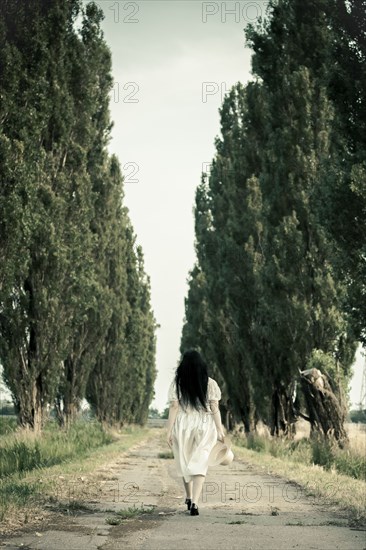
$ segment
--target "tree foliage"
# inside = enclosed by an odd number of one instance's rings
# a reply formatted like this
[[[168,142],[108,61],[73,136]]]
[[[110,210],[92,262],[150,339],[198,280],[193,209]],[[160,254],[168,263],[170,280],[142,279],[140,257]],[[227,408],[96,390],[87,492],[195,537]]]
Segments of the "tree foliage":
[[[359,220],[364,207],[361,190],[363,178],[364,133],[351,139],[354,117],[347,123],[343,99],[347,98],[347,112],[360,116],[359,100],[365,89],[356,83],[357,92],[351,91],[351,77],[342,85],[338,74],[349,74],[346,59],[350,52],[353,65],[361,69],[364,60],[361,54],[364,36],[357,6],[349,2],[348,15],[336,0],[328,1],[273,0],[269,4],[267,19],[259,26],[249,26],[246,32],[248,43],[253,48],[252,65],[254,79],[245,86],[237,83],[226,96],[221,109],[221,138],[215,139],[216,151],[209,175],[204,175],[196,193],[195,220],[197,262],[190,274],[181,347],[198,346],[224,381],[226,405],[235,420],[243,423],[246,431],[253,429],[257,420],[262,419],[270,425],[272,434],[290,433],[297,414],[296,387],[300,372],[308,369],[317,353],[330,357],[336,366],[334,391],[342,407],[332,420],[344,422],[344,403],[335,387],[346,389],[355,352],[355,337],[362,334],[363,312],[354,297],[363,291],[364,241],[357,236],[348,247],[341,241],[354,216]],[[344,232],[338,234],[331,222],[338,218],[341,197],[349,196],[347,215],[341,216]],[[343,437],[342,427],[337,427],[337,437]],[[361,43],[356,47],[349,37]]]
[[[20,424],[40,430],[51,405],[55,404],[60,424],[70,425],[88,388],[90,400],[94,405],[107,391],[108,412],[98,414],[101,420],[124,422],[145,422],[152,397],[155,377],[155,320],[151,309],[148,276],[143,272],[142,248],[133,245],[132,228],[123,199],[123,178],[117,157],[108,155],[107,147],[112,126],[109,111],[109,94],[113,84],[110,52],[104,40],[101,24],[103,13],[93,1],[84,7],[79,0],[30,0],[26,2],[3,0],[0,13],[0,161],[0,233],[1,243],[0,294],[0,360],[4,368],[4,378],[12,394]],[[108,394],[108,382],[114,380]]]

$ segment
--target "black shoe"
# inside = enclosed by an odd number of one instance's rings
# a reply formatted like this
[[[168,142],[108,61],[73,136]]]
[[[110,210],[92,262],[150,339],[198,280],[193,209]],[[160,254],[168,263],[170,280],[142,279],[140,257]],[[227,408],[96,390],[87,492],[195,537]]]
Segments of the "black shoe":
[[[187,503],[187,509],[190,510],[191,508],[191,499],[186,498],[185,503],[186,505]]]
[[[199,513],[197,505],[194,503],[191,504],[190,515],[192,516],[199,515]]]

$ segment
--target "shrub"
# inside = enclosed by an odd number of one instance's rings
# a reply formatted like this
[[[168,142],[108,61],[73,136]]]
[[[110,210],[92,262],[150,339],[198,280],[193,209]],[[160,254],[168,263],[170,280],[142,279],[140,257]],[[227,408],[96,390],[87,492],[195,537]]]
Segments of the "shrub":
[[[335,448],[335,444],[320,437],[312,439],[311,443],[312,451],[312,457],[314,464],[320,465],[324,467],[329,470],[334,463],[335,453],[336,452]]]

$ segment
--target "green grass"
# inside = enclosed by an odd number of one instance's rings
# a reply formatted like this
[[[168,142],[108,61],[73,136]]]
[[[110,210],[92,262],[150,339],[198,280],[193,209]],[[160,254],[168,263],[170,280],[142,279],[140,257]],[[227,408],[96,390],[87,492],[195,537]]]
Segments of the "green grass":
[[[114,516],[112,517],[106,518],[106,523],[108,523],[110,525],[119,525],[122,521],[122,519],[116,516]]]
[[[1,493],[1,497],[3,501],[2,505],[11,499],[13,499],[20,504],[25,504],[32,497],[37,493],[40,487],[40,484],[36,482],[26,484],[15,480],[10,483],[0,483]]]
[[[366,456],[359,453],[351,448],[341,449],[333,442],[324,442],[319,439],[311,443],[312,457],[313,463],[324,467],[327,470],[335,469],[338,472],[347,475],[356,479],[366,480]]]
[[[361,480],[366,480],[366,455],[351,448],[340,449],[336,443],[319,438],[311,440],[305,438],[295,441],[273,438],[252,434],[245,438],[239,438],[237,436],[234,440],[235,444],[260,453],[267,453],[274,457],[287,459],[292,461],[310,465],[314,464],[321,466],[326,470],[335,470],[339,473]]]
[[[166,452],[162,452],[158,453],[158,458],[167,459],[173,459],[174,457],[173,453],[172,451],[168,451]]]
[[[107,461],[119,458],[122,452],[127,451],[131,446],[145,438],[150,430],[139,426],[128,426],[119,431],[111,429],[105,430],[95,421],[80,420],[75,423],[67,433],[59,428],[54,421],[50,421],[40,435],[24,430],[4,429],[9,423],[2,418],[0,422],[1,429],[5,435],[1,438],[0,449],[0,520],[9,529],[23,525],[31,517],[36,514],[36,509],[40,510],[45,502],[59,502],[59,496],[55,499],[52,495],[59,494],[63,484],[82,474],[86,475]]]
[[[0,480],[0,522],[3,524],[14,525],[19,526],[27,521],[28,512],[35,508],[37,506],[39,494],[42,489],[40,482],[35,481],[27,483],[21,480],[8,478],[5,480]]]
[[[4,436],[12,432],[16,429],[17,426],[17,422],[16,417],[5,415],[1,415],[0,418],[0,435]]]
[[[139,507],[132,506],[126,509],[122,509],[117,511],[113,517],[106,518],[106,522],[111,525],[119,525],[122,521],[126,519],[130,519],[143,514],[148,514],[153,512],[154,508],[153,506],[145,509],[143,505]]]
[[[244,524],[247,522],[242,520],[238,520],[236,521],[232,521],[228,522],[229,525],[240,524]]]
[[[143,505],[139,507],[134,506],[126,509],[122,509],[116,512],[117,515],[123,519],[134,517],[138,515],[150,513],[152,513],[154,509],[153,505],[145,509]]]
[[[73,425],[67,433],[60,429],[55,422],[49,421],[42,435],[36,436],[31,434],[10,432],[3,438],[0,444],[0,479],[15,473],[27,472],[34,469],[45,468],[62,463],[77,456],[82,459],[89,451],[98,447],[112,443],[114,438],[103,430],[100,424],[95,421],[79,421]]]

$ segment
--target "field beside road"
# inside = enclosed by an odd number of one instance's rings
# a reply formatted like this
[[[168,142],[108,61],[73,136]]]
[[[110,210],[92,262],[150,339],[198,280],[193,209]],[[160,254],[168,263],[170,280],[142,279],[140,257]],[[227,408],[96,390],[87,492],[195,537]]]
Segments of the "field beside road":
[[[40,436],[36,436],[31,431],[16,429],[16,418],[1,417],[0,422],[1,441],[0,446],[0,521],[2,533],[10,532],[27,524],[41,524],[47,514],[47,507],[50,503],[57,508],[60,494],[65,492],[64,481],[70,479],[74,488],[84,487],[86,476],[106,460],[115,459],[146,437],[149,428],[131,426],[118,431],[111,429],[104,430],[97,422],[81,420],[74,425],[66,435],[54,422],[50,422]],[[73,499],[72,494],[68,505],[71,509],[77,505],[77,499]]]

